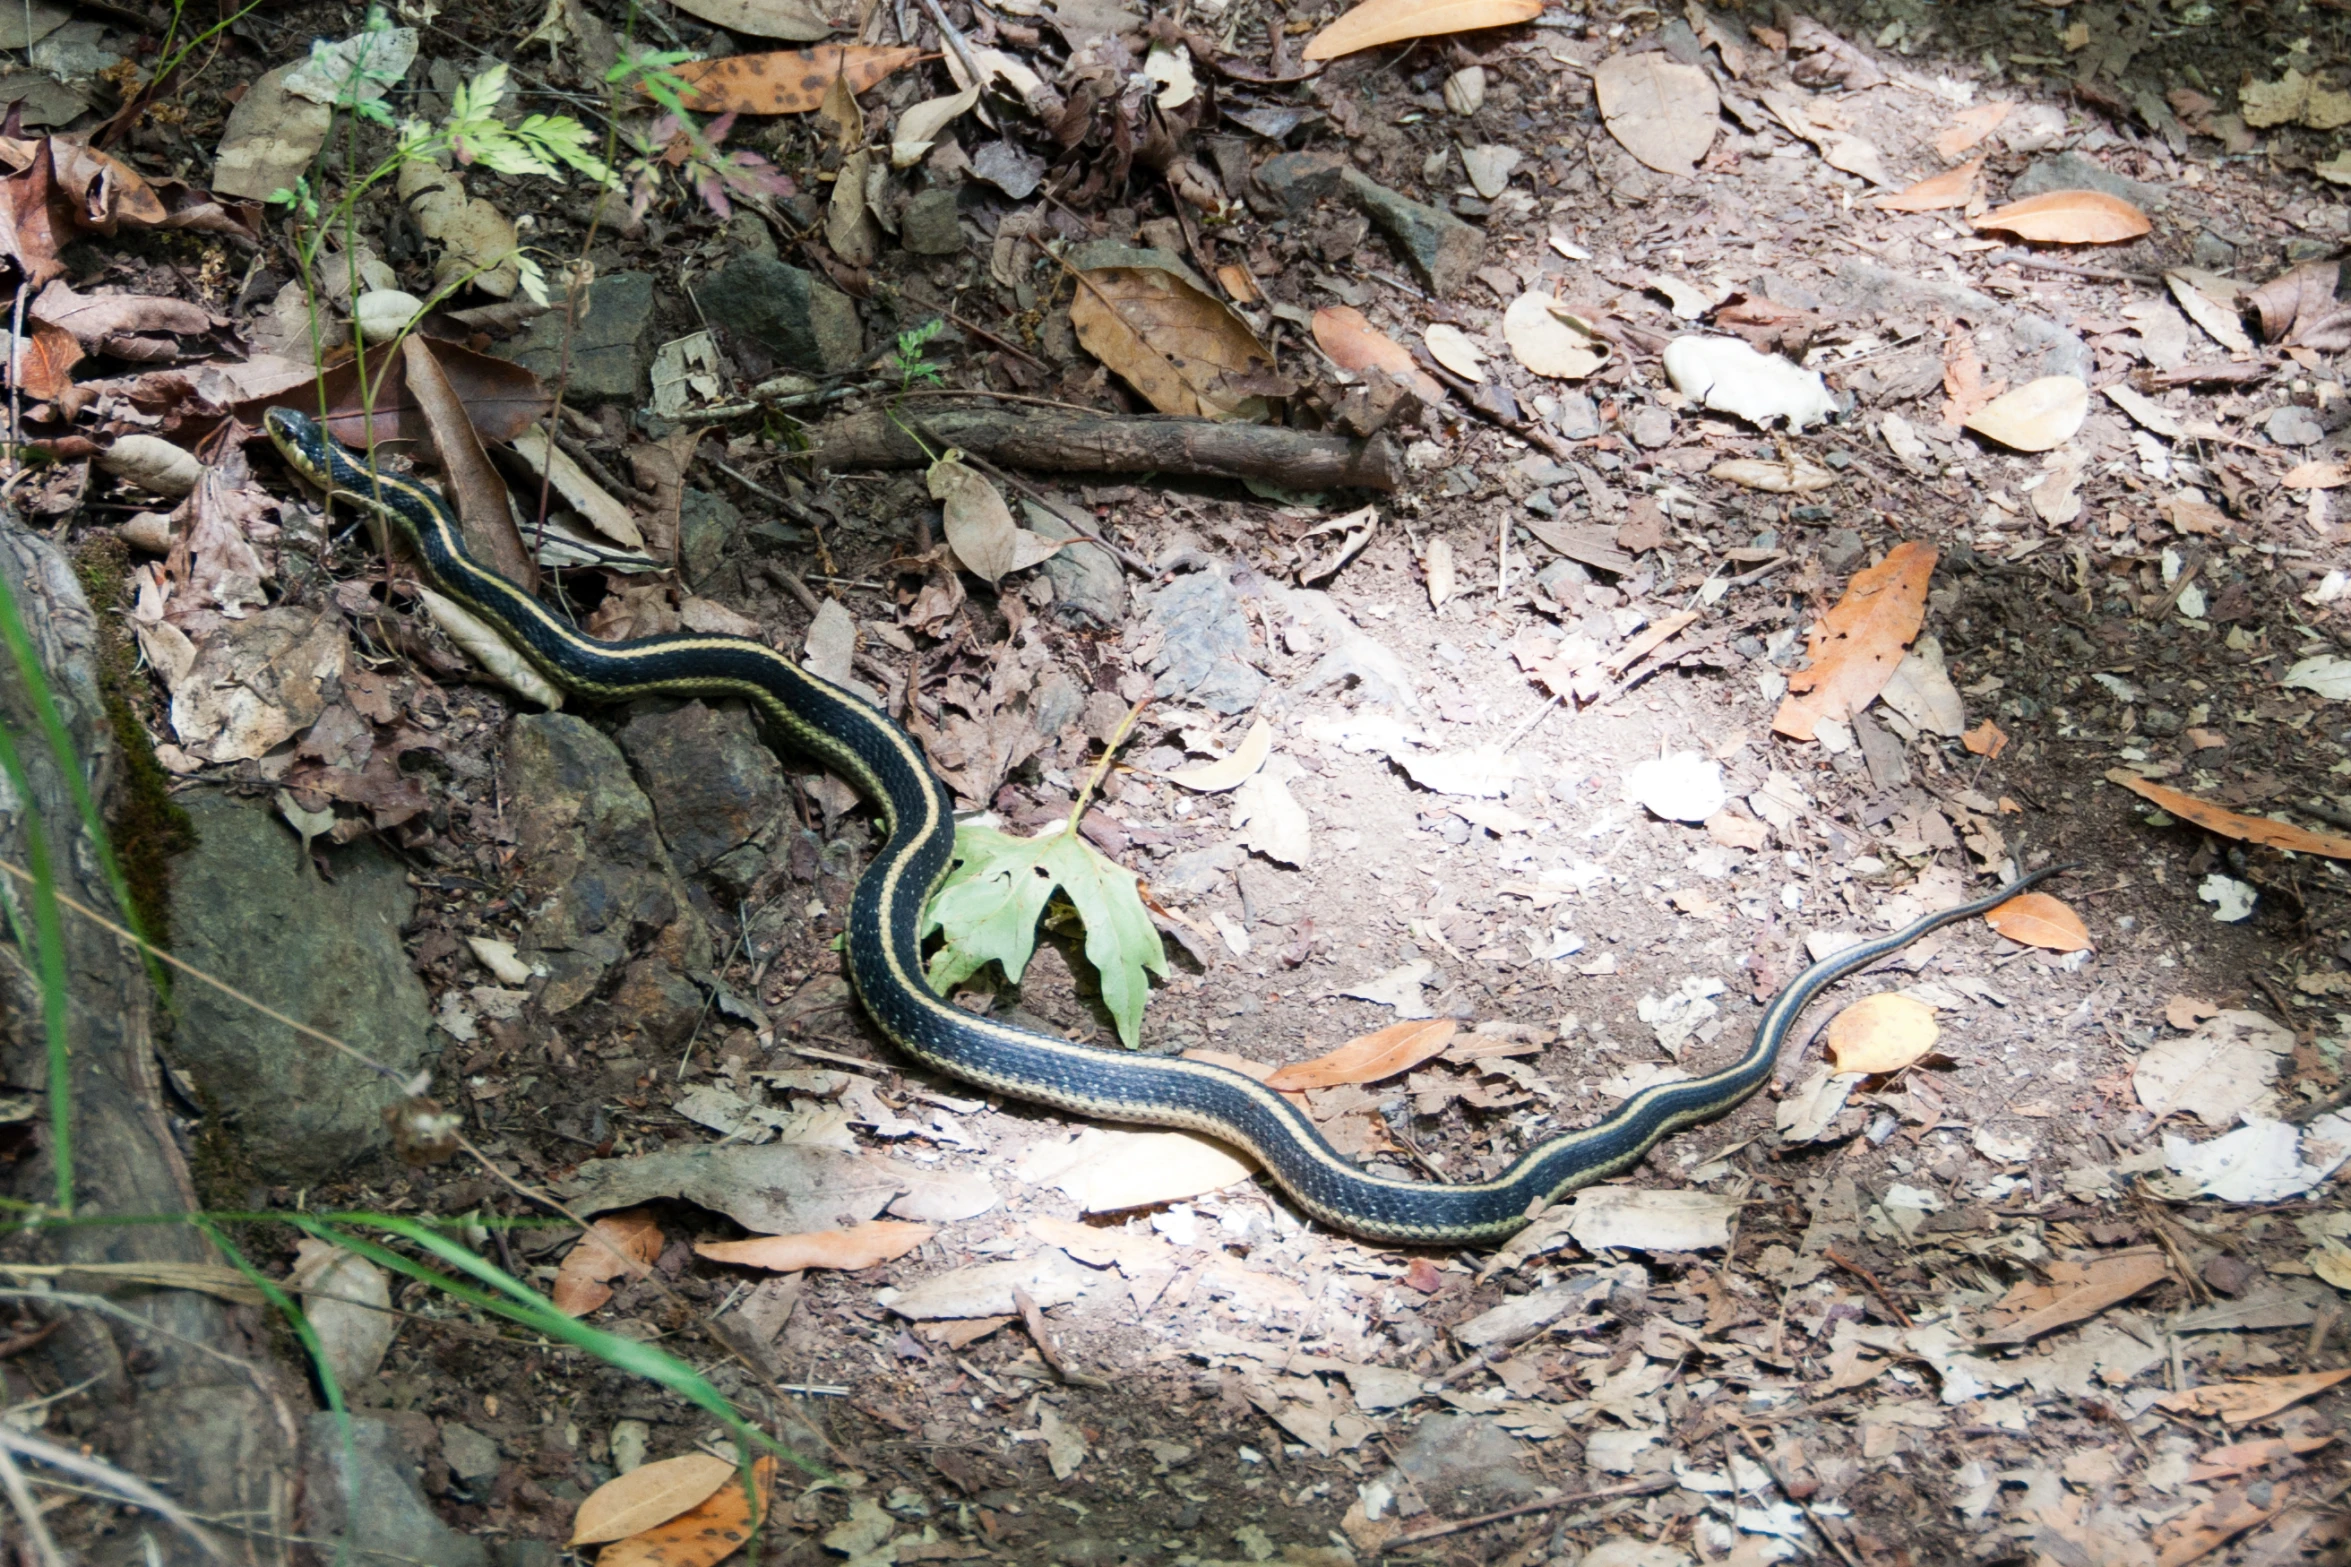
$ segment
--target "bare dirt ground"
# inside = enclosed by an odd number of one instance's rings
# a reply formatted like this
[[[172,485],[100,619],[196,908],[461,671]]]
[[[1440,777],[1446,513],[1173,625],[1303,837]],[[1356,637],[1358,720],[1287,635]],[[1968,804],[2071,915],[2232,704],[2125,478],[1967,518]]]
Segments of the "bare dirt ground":
[[[1140,875],[1172,932],[1141,1046],[1293,1063],[1415,1015],[1459,1020],[1458,1046],[1402,1077],[1314,1094],[1336,1142],[1390,1174],[1489,1175],[1548,1132],[1596,1119],[1661,1069],[1703,1070],[1743,1046],[1765,1000],[1815,956],[2053,861],[2094,945],[2064,954],[1953,926],[1825,1000],[1899,988],[1937,1012],[1940,1055],[1894,1076],[1828,1081],[1806,1022],[1766,1095],[1664,1143],[1626,1179],[1728,1226],[1570,1232],[1500,1255],[1369,1246],[1305,1221],[1269,1186],[912,1068],[857,1010],[833,943],[875,829],[792,766],[790,809],[746,867],[685,877],[708,961],[653,949],[578,1010],[488,1001],[473,936],[532,944],[531,799],[506,787],[518,701],[374,632],[372,668],[436,736],[425,811],[386,833],[421,901],[404,936],[443,1023],[436,1088],[497,1169],[375,1160],[310,1188],[256,1178],[192,1110],[215,1205],[544,1219],[508,1185],[595,1194],[592,1168],[716,1145],[712,1114],[836,1115],[820,1134],[993,1199],[882,1266],[772,1276],[694,1254],[746,1232],[709,1202],[631,1199],[665,1244],[590,1320],[690,1359],[831,1475],[782,1481],[763,1561],[1689,1563],[2274,1563],[2345,1560],[2343,1409],[2346,1356],[2351,1227],[2332,1177],[2238,1201],[2198,1188],[2179,1159],[2243,1125],[2300,1133],[2340,1102],[2351,940],[2340,862],[2199,829],[2111,780],[2117,771],[2316,832],[2351,824],[2351,709],[2287,671],[2347,656],[2340,491],[2347,399],[2325,336],[2231,350],[2185,313],[2167,268],[2254,285],[2341,251],[2351,222],[2324,130],[2244,125],[2241,86],[2342,65],[2339,22],[2173,6],[1822,9],[1810,54],[1782,18],[1548,11],[1533,24],[1353,55],[1297,90],[1225,83],[1228,99],[1314,109],[1306,128],[1211,159],[1229,185],[1271,152],[1322,150],[1483,230],[1478,270],[1443,299],[1343,200],[1256,200],[1202,236],[1162,181],[965,203],[963,255],[883,254],[865,279],[869,345],[950,307],[969,325],[931,345],[948,382],[1136,414],[1144,404],[1076,346],[1053,267],[1004,262],[1011,219],[1238,264],[1292,316],[1344,302],[1402,342],[1449,323],[1486,349],[1489,380],[1388,427],[1406,471],[1394,495],[1293,495],[1198,478],[1036,479],[1132,560],[1112,624],[1080,624],[1038,571],[941,599],[937,505],[906,471],[811,472],[776,415],[720,426],[686,475],[746,521],[693,590],[795,652],[811,640],[810,587],[860,632],[857,674],[907,701],[960,793],[1021,833],[1067,816],[1131,701],[1154,698],[1085,815],[1087,838]],[[714,1437],[707,1415],[618,1370],[410,1286],[387,1359],[351,1397],[404,1433],[438,1515],[518,1562],[549,1560],[598,1484]],[[1939,550],[1924,616],[1948,680],[1806,744],[1773,732],[1804,635],[1860,570],[1906,540]],[[2020,247],[1947,211],[1885,212],[1823,149],[1859,137],[1911,184],[1964,110],[2014,101],[1979,146],[1990,204],[2098,176],[2154,217],[2150,235],[2118,246]],[[1768,432],[1671,389],[1657,353],[1735,295],[1779,305],[1847,410],[1806,433]],[[1588,82],[1605,58],[1642,47],[1710,71],[1732,107],[1689,177],[1643,168],[1602,125]],[[590,255],[663,277],[656,341],[696,327],[678,288],[741,249],[743,227],[675,203]],[[1117,1049],[1075,926],[1056,915],[1022,984],[979,986],[972,1004]],[[1994,391],[2055,373],[2115,386],[2051,453],[2013,451],[1959,427]],[[1540,288],[1607,328],[1611,363],[1573,384],[1529,375],[1503,341],[1503,308]],[[1232,749],[1262,719],[1293,838],[1160,775]],[[1714,766],[1722,798],[1690,822],[1647,809],[1626,777],[1664,756]],[[535,20],[483,14],[431,23],[427,49],[472,70]],[[577,1237],[557,1224],[475,1237],[542,1288]],[[350,610],[378,567],[364,530],[324,549],[313,590]],[[291,58],[319,19],[257,17],[231,77]],[[1816,464],[1826,487],[1779,495],[1715,475],[1729,459]],[[1529,649],[1582,640],[1605,675],[1556,701]],[[1835,107],[1804,141],[1758,104],[1793,79]],[[1522,154],[1502,198],[1464,183],[1461,147]],[[1333,573],[1326,523],[1369,501],[1374,531]],[[736,132],[808,179],[797,120]],[[609,404],[599,447],[615,471],[645,429]],[[1179,1195],[1097,1213],[1110,1173]],[[263,798],[281,779],[247,762],[208,775]],[[1453,113],[1445,84],[1476,64],[1483,105]],[[150,157],[203,139],[168,123],[142,131]],[[287,1232],[258,1222],[242,1242],[282,1264]],[[660,1029],[637,1002],[692,979]],[[90,507],[61,524],[86,541],[120,516]],[[638,771],[675,856],[675,803]],[[607,734],[671,711],[586,711]]]

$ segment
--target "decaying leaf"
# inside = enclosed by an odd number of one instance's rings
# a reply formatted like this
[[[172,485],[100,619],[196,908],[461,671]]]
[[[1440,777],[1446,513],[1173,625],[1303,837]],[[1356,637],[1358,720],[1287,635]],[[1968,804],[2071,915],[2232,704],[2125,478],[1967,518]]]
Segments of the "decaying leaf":
[[[854,1271],[879,1265],[916,1249],[937,1234],[933,1225],[887,1220],[870,1220],[851,1227],[789,1235],[759,1236],[740,1241],[695,1243],[696,1254],[713,1261],[783,1272],[800,1271],[813,1268]]]
[[[1338,366],[1355,373],[1376,369],[1411,386],[1425,403],[1442,403],[1446,388],[1418,366],[1407,348],[1370,325],[1360,311],[1346,305],[1318,309],[1313,315],[1313,330],[1318,347]]]
[[[357,1389],[373,1379],[392,1341],[399,1319],[393,1312],[389,1283],[382,1269],[364,1257],[321,1239],[305,1238],[297,1243],[297,1259],[286,1283],[301,1298],[304,1311],[318,1337],[327,1369],[343,1390]]]
[[[573,1547],[605,1543],[643,1533],[702,1504],[739,1473],[734,1462],[699,1452],[644,1464],[601,1485],[580,1502],[568,1544]]]
[[[1866,997],[1841,1011],[1829,1022],[1826,1032],[1826,1051],[1835,1072],[1881,1075],[1902,1071],[1931,1053],[1941,1034],[1932,1005],[1893,991]]]
[[[436,626],[477,661],[483,670],[521,696],[553,711],[561,707],[564,693],[545,678],[498,631],[455,600],[419,585],[416,591]]]
[[[961,453],[951,450],[930,466],[926,478],[931,495],[942,502],[944,532],[958,562],[994,587],[1007,574],[1036,565],[1059,551],[1062,543],[1019,528],[1001,495],[986,477],[960,460]]]
[[[2034,452],[2051,450],[2072,437],[2080,428],[2088,412],[2088,387],[2071,374],[2042,377],[1995,398],[1974,411],[1964,422],[1966,428],[2017,450]]]
[[[687,108],[698,113],[797,114],[818,110],[837,78],[846,80],[850,92],[863,93],[922,56],[920,50],[909,47],[820,45],[809,49],[775,51],[684,62],[672,69],[690,86],[683,99]]]
[[[2091,945],[2089,934],[2079,915],[2052,895],[2029,891],[2001,904],[1986,914],[1986,922],[1997,932],[2013,941],[2062,953],[2084,950]]]
[[[2288,1375],[2252,1377],[2167,1393],[2155,1400],[2156,1407],[2186,1414],[2206,1416],[2218,1415],[2227,1425],[2236,1426],[2262,1419],[2351,1377],[2351,1368]]]
[[[2111,244],[2138,238],[2150,232],[2152,224],[2143,211],[2124,199],[2095,190],[2065,190],[2047,192],[1996,208],[1976,220],[1977,228],[2009,233],[2030,243]]]
[[[613,1295],[611,1279],[642,1276],[661,1252],[666,1240],[657,1222],[647,1210],[634,1209],[603,1216],[592,1223],[589,1233],[576,1242],[558,1269],[550,1296],[557,1309],[576,1318],[602,1307]]]
[[[1191,767],[1164,772],[1157,775],[1190,790],[1203,793],[1221,792],[1238,786],[1258,771],[1272,750],[1272,730],[1260,716],[1252,722],[1241,743],[1232,753],[1215,761]]]
[[[1592,72],[1593,90],[1608,132],[1638,161],[1661,174],[1690,175],[1712,146],[1720,123],[1720,95],[1705,71],[1658,52],[1613,54]]]
[[[2058,1262],[2048,1267],[2048,1281],[2018,1285],[2000,1304],[2010,1319],[1983,1337],[1986,1344],[2021,1344],[2095,1314],[2167,1278],[2171,1269],[2162,1251],[2149,1246],[2101,1257],[2089,1262]]]
[[[756,1509],[739,1476],[715,1488],[703,1502],[659,1525],[609,1545],[597,1556],[598,1567],[712,1567],[742,1547],[763,1517],[777,1460],[764,1456],[754,1463],[752,1490],[759,1502]]]
[[[1099,265],[1076,272],[1070,315],[1080,343],[1166,415],[1260,422],[1270,415],[1266,392],[1274,375],[1273,357],[1234,310],[1165,265]],[[1133,252],[1139,259],[1156,253]]]
[[[1899,191],[1874,197],[1873,204],[1888,211],[1921,212],[1965,207],[1974,194],[1986,160],[1979,157],[1965,164],[1918,182]]]
[[[2351,837],[2314,832],[2265,818],[2245,815],[2149,781],[2124,769],[2109,769],[2107,780],[2137,793],[2168,813],[2223,836],[2285,850],[2336,859],[2351,859]]]
[[[1789,690],[1773,720],[1774,731],[1793,739],[1810,740],[1820,718],[1844,720],[1863,707],[1883,688],[1924,622],[1926,595],[1938,553],[1934,546],[1912,541],[1897,545],[1882,561],[1855,574],[1843,598],[1807,632],[1811,666],[1789,677]]]
[[[943,931],[946,943],[931,960],[931,986],[946,994],[992,960],[1016,983],[1034,949],[1037,922],[1056,888],[1063,891],[1085,927],[1084,955],[1096,970],[1103,1000],[1128,1048],[1135,1047],[1150,973],[1164,978],[1169,971],[1161,940],[1139,898],[1135,875],[1104,857],[1060,822],[1031,839],[1017,838],[991,828],[967,825],[957,829],[954,866],[926,908],[923,927]]]
[[[1458,1028],[1452,1019],[1402,1022],[1357,1038],[1319,1058],[1282,1067],[1265,1079],[1268,1086],[1284,1092],[1374,1082],[1399,1074],[1442,1052]]]
[[[1574,380],[1587,378],[1607,363],[1611,345],[1594,334],[1588,322],[1575,315],[1550,294],[1529,292],[1516,298],[1505,312],[1501,330],[1515,357],[1529,372],[1550,378]]]
[[[1541,12],[1541,0],[1365,0],[1318,33],[1301,52],[1307,62],[1327,60],[1396,41],[1504,26],[1530,20]]]

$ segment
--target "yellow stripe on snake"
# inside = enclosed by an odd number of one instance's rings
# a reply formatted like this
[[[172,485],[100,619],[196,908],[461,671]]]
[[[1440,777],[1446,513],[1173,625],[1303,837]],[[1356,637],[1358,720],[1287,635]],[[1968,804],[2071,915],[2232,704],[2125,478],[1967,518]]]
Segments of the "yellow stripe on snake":
[[[921,1063],[993,1091],[1108,1120],[1185,1128],[1216,1137],[1251,1153],[1305,1212],[1333,1227],[1377,1240],[1415,1244],[1481,1244],[1503,1240],[1559,1196],[1630,1168],[1666,1136],[1734,1109],[1763,1085],[1798,1014],[1824,987],[1938,928],[1983,912],[2067,866],[2043,868],[1986,897],[1927,915],[1894,933],[1847,948],[1805,969],[1770,1001],[1744,1054],[1705,1075],[1642,1089],[1593,1126],[1547,1137],[1490,1180],[1438,1185],[1375,1175],[1335,1152],[1294,1104],[1243,1074],[1212,1063],[1104,1050],[969,1014],[936,994],[926,982],[919,946],[923,906],[949,865],[955,830],[951,798],[916,743],[880,709],[753,640],[688,632],[612,643],[584,635],[467,553],[456,517],[437,493],[364,464],[299,411],[272,409],[266,429],[285,460],[313,484],[386,520],[408,541],[435,587],[493,626],[555,684],[588,698],[617,701],[657,694],[745,697],[793,743],[843,776],[881,811],[889,836],[856,886],[845,943],[848,967],[866,1011],[894,1044]]]

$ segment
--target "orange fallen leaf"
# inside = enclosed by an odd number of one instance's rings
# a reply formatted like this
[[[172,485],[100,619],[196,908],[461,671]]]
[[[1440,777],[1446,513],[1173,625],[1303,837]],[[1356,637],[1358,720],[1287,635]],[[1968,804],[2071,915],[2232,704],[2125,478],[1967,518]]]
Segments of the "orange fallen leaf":
[[[1543,0],[1365,0],[1318,33],[1301,52],[1305,61],[1331,59],[1386,43],[1416,38],[1484,29],[1528,21],[1541,13]]]
[[[1862,998],[1836,1015],[1827,1025],[1825,1050],[1835,1071],[1843,1073],[1887,1074],[1903,1070],[1929,1054],[1940,1036],[1933,1006],[1890,991]]]
[[[922,51],[909,47],[823,45],[805,49],[783,50],[681,63],[671,69],[688,84],[684,99],[687,109],[703,113],[733,112],[766,115],[808,113],[820,107],[836,79],[845,77],[852,92],[862,93],[922,56]]]
[[[2206,1416],[2217,1415],[2231,1427],[2256,1421],[2337,1384],[2351,1375],[2351,1369],[2336,1370],[2266,1377],[2253,1377],[2169,1393],[2155,1399],[2155,1406],[2172,1412]]]
[[[1988,717],[1974,729],[1966,732],[1962,737],[1963,746],[1969,753],[1996,759],[2006,747],[2009,737]]]
[[[2157,1567],[2184,1567],[2215,1551],[2230,1540],[2271,1518],[2278,1509],[2255,1505],[2242,1489],[2232,1488],[2193,1507],[2188,1512],[2157,1527],[2149,1536],[2149,1543],[2158,1547]]]
[[[661,1229],[645,1209],[632,1209],[598,1218],[564,1258],[551,1289],[551,1302],[567,1316],[580,1317],[601,1307],[614,1293],[609,1281],[622,1276],[642,1277],[666,1244]]]
[[[598,1487],[579,1504],[569,1544],[574,1547],[625,1539],[663,1524],[700,1505],[738,1473],[734,1462],[697,1452],[642,1465]]]
[[[1811,666],[1789,677],[1789,690],[1773,720],[1773,731],[1797,740],[1812,740],[1819,719],[1844,720],[1874,699],[1904,657],[1904,651],[1923,625],[1926,595],[1938,553],[1934,546],[1914,541],[1897,545],[1882,561],[1855,574],[1844,596],[1806,632]]]
[[[2093,1315],[2169,1277],[2169,1261],[2157,1248],[2145,1247],[2106,1256],[2087,1263],[2059,1263],[2051,1266],[2049,1282],[2021,1286],[2000,1303],[2002,1308],[2023,1313],[1985,1336],[1979,1342],[1988,1345],[2023,1344],[2043,1334]]]
[[[1965,206],[1970,199],[1985,163],[1985,158],[1977,157],[1967,163],[1916,183],[1902,190],[1874,197],[1874,204],[1884,210],[1902,212],[1924,212]]]
[[[2264,818],[2247,816],[2154,783],[2122,769],[2110,769],[2106,779],[2148,799],[2168,813],[2223,836],[2285,850],[2336,859],[2351,860],[2351,837],[2318,833]]]
[[[2186,1477],[2190,1484],[2229,1478],[2264,1467],[2280,1458],[2305,1454],[2324,1448],[2335,1439],[2333,1432],[2313,1436],[2266,1438],[2225,1445],[2207,1452],[2199,1459]]]
[[[2092,944],[2084,922],[2067,905],[2047,893],[2029,892],[2007,900],[1986,914],[1986,921],[1995,931],[2015,942],[2059,952],[2085,951]]]
[[[1458,1026],[1452,1019],[1437,1019],[1401,1023],[1361,1036],[1316,1059],[1284,1066],[1265,1079],[1268,1086],[1280,1090],[1304,1090],[1377,1081],[1405,1071],[1442,1051]]]
[[[1408,383],[1425,402],[1441,402],[1446,388],[1418,366],[1409,350],[1371,325],[1360,311],[1348,306],[1320,308],[1313,316],[1313,331],[1318,346],[1335,363],[1352,373],[1376,369]]]
[[[2183,994],[2176,994],[2167,1001],[2165,1008],[2165,1020],[2173,1027],[2182,1031],[2193,1031],[2203,1022],[2218,1015],[2220,1008],[2215,1003]]]
[[[900,1257],[920,1246],[937,1232],[932,1225],[900,1221],[878,1220],[861,1223],[848,1228],[787,1235],[756,1236],[742,1241],[696,1243],[695,1253],[709,1260],[785,1272],[817,1268],[857,1271]]]
[[[2051,450],[2069,439],[2079,430],[2088,413],[2089,399],[2087,384],[2072,375],[2054,375],[2036,379],[1990,400],[1965,418],[1963,427],[2018,450],[2034,452]]]
[[[1977,145],[2003,122],[2015,105],[2003,99],[1954,114],[1948,128],[1936,137],[1933,146],[1938,155],[1946,160],[1958,157]]]
[[[2287,489],[2328,489],[2340,487],[2351,479],[2351,472],[2341,463],[2312,460],[2296,465],[2281,477],[2280,484]]]
[[[1997,208],[1976,220],[1976,228],[2009,233],[2034,243],[2105,244],[2135,239],[2151,231],[2151,220],[2133,204],[2103,192],[2088,190],[2051,191]]]
[[[760,1503],[756,1513],[739,1479],[718,1487],[704,1502],[662,1524],[608,1546],[597,1558],[597,1567],[712,1567],[742,1547],[763,1515],[775,1465],[773,1457],[761,1457],[754,1466],[754,1488]]]

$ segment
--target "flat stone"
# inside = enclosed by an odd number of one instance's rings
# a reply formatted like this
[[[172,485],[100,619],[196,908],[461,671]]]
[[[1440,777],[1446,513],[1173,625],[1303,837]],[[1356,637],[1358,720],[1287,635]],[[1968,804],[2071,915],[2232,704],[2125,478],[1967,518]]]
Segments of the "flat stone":
[[[854,368],[863,359],[863,335],[853,301],[806,271],[765,255],[742,255],[694,287],[694,292],[706,319],[759,345],[782,365],[826,375]]]
[[[181,797],[200,838],[197,847],[173,862],[172,915],[180,956],[287,1015],[329,1031],[404,1078],[427,1060],[431,1006],[400,937],[416,903],[400,863],[372,840],[324,851],[333,879],[314,871],[296,835],[265,806],[244,804],[211,790]],[[258,1015],[207,986],[188,983],[174,988],[179,1020],[168,1055],[192,1078],[206,1107],[236,1126],[256,1170],[273,1181],[314,1182],[386,1145],[382,1111],[403,1097],[402,1083]]]
[[[576,401],[633,401],[643,397],[650,360],[649,336],[655,295],[653,277],[646,273],[616,273],[597,278],[587,290],[587,310],[571,333],[568,397]],[[564,316],[560,309],[534,319],[522,337],[497,352],[553,383],[564,364]]]
[[[1334,152],[1320,150],[1279,154],[1258,167],[1253,178],[1260,189],[1288,210],[1299,211],[1338,193],[1350,165],[1344,156]]]
[[[1049,613],[1062,622],[1106,630],[1121,624],[1127,607],[1127,587],[1122,566],[1109,552],[1093,542],[1080,542],[1061,549],[1042,563],[1041,570],[1054,587],[1054,599]],[[1048,508],[1024,500],[1024,518],[1029,529],[1049,539],[1070,540],[1081,538],[1077,530]]]
[[[680,511],[680,550],[689,585],[701,583],[718,568],[743,526],[742,512],[723,496],[688,486],[682,493]]]
[[[648,948],[677,970],[706,969],[709,961],[709,933],[691,909],[657,827],[654,809],[632,777],[620,747],[600,731],[572,714],[549,713],[520,716],[509,727],[502,749],[503,776],[513,798],[531,801],[531,810],[517,814],[516,868],[522,905],[533,912],[523,934],[526,947],[576,957],[557,966],[566,999],[583,1001],[610,970]],[[548,993],[541,993],[542,1006],[556,1012]]]
[[[485,1481],[495,1477],[503,1463],[503,1455],[499,1445],[494,1439],[466,1425],[452,1423],[442,1426],[440,1434],[441,1453],[453,1474],[468,1482]]]
[[[901,243],[910,253],[926,255],[952,255],[965,249],[965,239],[958,220],[959,190],[954,185],[924,190],[908,203],[900,219]]]
[[[1418,1494],[1437,1514],[1446,1515],[1487,1510],[1533,1499],[1540,1487],[1524,1468],[1526,1449],[1491,1419],[1450,1413],[1427,1416],[1413,1431],[1410,1441],[1397,1456],[1396,1467],[1412,1484],[1406,1494]]]
[[[1865,543],[1857,531],[1849,528],[1839,528],[1831,531],[1823,537],[1820,547],[1820,556],[1824,570],[1834,573],[1842,573],[1859,561],[1866,552]]]
[[[1165,634],[1159,654],[1151,662],[1158,695],[1164,699],[1189,698],[1222,713],[1238,713],[1252,708],[1266,685],[1265,677],[1249,662],[1252,643],[1248,613],[1220,567],[1181,576],[1159,591],[1150,609],[1146,628]]]
[[[2009,196],[2012,201],[2057,190],[2094,190],[2132,203],[2146,211],[2160,211],[2168,204],[2169,192],[2165,186],[2133,180],[2112,172],[2083,153],[2070,150],[2035,160],[2010,186]]]
[[[1449,297],[1458,291],[1483,261],[1485,233],[1438,208],[1415,202],[1348,167],[1341,176],[1344,189],[1400,249],[1415,272],[1436,296]]]
[[[489,1567],[489,1551],[482,1541],[450,1529],[436,1514],[421,1493],[419,1465],[404,1451],[391,1426],[381,1418],[352,1414],[347,1449],[341,1425],[333,1411],[314,1414],[304,1428],[305,1467],[303,1532],[317,1541],[347,1545],[352,1560],[405,1561],[444,1567]]]
[[[619,732],[619,745],[654,812],[659,833],[680,873],[688,877],[704,874],[739,847],[766,839],[785,810],[788,791],[784,771],[774,752],[759,739],[750,716],[739,707],[715,708],[695,700],[669,710],[636,714]]]

